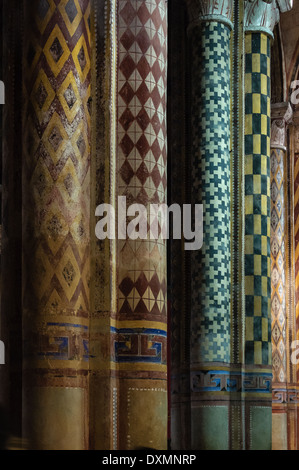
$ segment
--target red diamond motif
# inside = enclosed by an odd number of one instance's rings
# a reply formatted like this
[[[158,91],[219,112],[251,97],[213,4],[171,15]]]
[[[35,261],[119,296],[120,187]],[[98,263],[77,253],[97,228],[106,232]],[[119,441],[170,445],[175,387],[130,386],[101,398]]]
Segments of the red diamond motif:
[[[156,82],[158,82],[162,74],[161,70],[158,59],[154,64],[152,68],[152,73],[154,77]]]
[[[138,313],[144,313],[144,314],[148,313],[148,310],[145,304],[142,299],[141,299],[135,309],[135,312]]]
[[[142,52],[145,54],[149,48],[151,44],[151,41],[149,37],[145,28],[142,28],[138,34],[136,38],[136,40]]]
[[[151,96],[153,102],[156,109],[158,109],[158,108],[161,103],[161,99],[157,85],[152,91]]]
[[[124,154],[127,156],[129,155],[134,147],[134,144],[129,136],[126,134],[123,138],[120,144]]]
[[[151,200],[151,203],[154,204],[158,204],[162,201],[160,201],[160,197],[157,191],[156,191],[153,196]]]
[[[148,282],[144,273],[141,273],[139,277],[138,278],[137,282],[135,284],[136,289],[140,296],[143,296],[148,286]]]
[[[123,19],[127,25],[130,25],[136,15],[136,11],[135,10],[132,6],[131,1],[127,1],[126,5],[125,6],[122,10],[120,14]]]
[[[160,185],[161,181],[161,177],[160,172],[156,164],[151,174],[151,177],[153,181],[156,188]]]
[[[152,13],[151,18],[157,30],[160,28],[162,22],[160,12],[158,7],[156,7],[156,8]]]
[[[137,116],[137,121],[142,130],[145,131],[145,130],[148,126],[150,122],[150,119],[145,109],[143,107]]]
[[[136,147],[138,150],[141,156],[144,157],[146,156],[150,148],[148,141],[144,135],[142,135],[139,139],[137,143],[136,142]]]
[[[136,67],[136,65],[130,55],[127,55],[121,63],[120,65],[120,69],[127,80],[129,79]]]
[[[122,314],[126,314],[133,313],[132,310],[132,309],[128,301],[126,300],[123,304],[120,310],[121,315]]]
[[[120,174],[124,182],[125,182],[128,186],[130,182],[134,175],[134,172],[129,162],[126,160],[124,164],[122,166],[120,170]]]
[[[153,314],[160,315],[161,313],[157,303],[156,301],[150,313]]]
[[[127,277],[125,278],[124,278],[119,286],[120,289],[123,294],[124,294],[127,298],[133,289],[134,287],[134,284],[131,278]]]
[[[159,144],[157,139],[156,138],[151,148],[153,154],[156,161],[158,161],[161,155],[161,152]]]
[[[142,162],[142,163],[139,167],[136,173],[136,175],[142,184],[143,186],[147,180],[149,176],[149,173],[147,168],[144,162]]]
[[[119,120],[119,121],[125,130],[127,131],[135,119],[131,111],[127,108]]]
[[[142,24],[145,25],[149,19],[151,15],[150,16],[150,12],[149,12],[145,2],[143,2],[140,7],[137,14]]]
[[[154,130],[157,136],[161,129],[161,124],[157,113],[155,113],[151,120],[151,123]]]
[[[120,40],[120,41],[126,50],[129,50],[134,42],[135,41],[135,37],[131,30],[128,29],[122,36]]]
[[[142,188],[138,194],[136,200],[137,203],[146,205],[148,203],[149,199],[149,198],[143,186]]]
[[[122,88],[120,91],[120,95],[124,101],[127,105],[130,103],[133,98],[135,94],[132,88],[129,83],[126,83]]]
[[[155,33],[155,34],[152,40],[152,45],[154,49],[157,56],[158,57],[160,56],[163,51],[164,54],[164,51],[165,47],[161,45],[160,38],[158,34],[159,33]]]
[[[139,73],[143,80],[147,77],[151,70],[150,66],[148,62],[144,56],[142,56],[137,66],[137,69]]]
[[[150,93],[145,83],[146,82],[142,82],[136,93],[137,96],[141,104],[144,105],[148,100],[150,96]]]

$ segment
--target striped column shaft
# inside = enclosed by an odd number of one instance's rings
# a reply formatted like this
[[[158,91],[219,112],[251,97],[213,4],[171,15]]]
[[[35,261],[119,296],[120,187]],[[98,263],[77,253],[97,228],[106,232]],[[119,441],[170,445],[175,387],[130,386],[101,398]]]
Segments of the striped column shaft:
[[[32,449],[86,449],[88,445],[88,379],[89,275],[90,151],[90,33],[89,26],[90,4],[89,0],[36,0],[25,4],[23,116],[23,340],[23,433]]]
[[[299,125],[296,111],[295,113],[294,124],[290,128],[290,141],[291,145],[290,152],[292,158],[291,163],[293,166],[293,178],[294,180],[292,184],[293,188],[293,216],[291,220],[294,241],[292,255],[294,259],[292,264],[293,272],[291,273],[295,275],[294,294],[295,324],[293,330],[293,334],[292,341],[299,340],[299,156],[298,133]],[[299,449],[299,416],[298,403],[295,402],[295,419],[292,420],[291,425],[292,435],[295,445],[293,444],[294,449]],[[297,361],[293,361],[294,373],[294,380],[296,393],[298,393],[299,371],[299,366]]]
[[[255,402],[251,401],[250,391],[247,386],[246,401],[246,421],[251,424],[247,426],[247,448],[271,448],[271,380],[272,376],[271,357],[271,287],[270,266],[271,262],[270,251],[270,37],[264,33],[256,32],[249,32],[245,38],[245,186],[245,327],[245,361],[246,371],[251,375],[253,383],[259,383],[260,387],[255,387]],[[262,433],[259,425],[263,426]]]
[[[191,336],[190,341],[191,355],[192,449],[229,449],[229,402],[227,394],[221,392],[229,375],[231,342],[230,326],[230,284],[231,274],[230,203],[231,199],[230,162],[230,39],[231,29],[229,25],[221,22],[210,20],[193,27],[190,31],[190,39],[192,46],[192,90],[191,99],[192,107],[191,130],[192,146],[191,150],[192,174],[192,204],[203,204],[203,249],[191,253]],[[210,370],[218,371],[223,368],[223,379],[221,388],[213,387]],[[217,394],[207,393],[209,389]]]
[[[117,49],[116,37],[116,0],[110,0],[106,2],[94,2],[91,17],[92,71],[92,143],[91,166],[91,242],[90,314],[90,358],[89,395],[90,417],[89,422],[91,450],[117,450],[117,441],[115,425],[118,419],[116,407],[115,382],[111,372],[111,334],[110,329],[112,318],[116,313],[115,278],[115,241],[97,239],[95,235],[95,229],[98,219],[95,215],[96,209],[100,204],[110,202],[114,205],[113,199],[115,184],[114,164],[115,160],[115,144],[111,137],[115,132],[115,72],[117,65],[115,58]]]
[[[294,248],[295,254],[294,266],[295,276],[295,298],[296,320],[296,339],[299,340],[299,333],[298,335],[299,327],[299,146],[295,144],[293,151],[294,153],[294,223],[294,232],[295,244]],[[293,139],[296,143],[296,138],[298,134],[298,120],[296,121],[297,126],[293,130],[292,134],[294,135]],[[299,368],[297,364],[297,372],[296,383],[299,379]]]
[[[117,312],[111,324],[112,364],[117,381],[114,403],[118,414],[116,429],[118,448],[130,450],[142,446],[167,449],[167,329],[166,240],[150,239],[150,227],[148,226],[148,240],[119,240],[117,244]],[[167,2],[163,0],[119,0],[117,13],[118,25],[117,116],[117,166],[115,195],[127,197],[127,206],[136,203],[143,204],[150,214],[150,204],[166,203],[166,190],[167,180],[166,169],[167,157],[166,134],[166,85],[167,53]]]

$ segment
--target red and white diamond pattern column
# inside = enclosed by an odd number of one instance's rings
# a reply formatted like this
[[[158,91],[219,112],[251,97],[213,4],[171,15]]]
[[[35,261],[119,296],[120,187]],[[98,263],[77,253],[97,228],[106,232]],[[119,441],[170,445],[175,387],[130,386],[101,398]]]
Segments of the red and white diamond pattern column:
[[[130,240],[118,241],[118,311],[115,321],[117,333],[115,352],[116,374],[118,375],[119,417],[118,439],[120,449],[132,449],[142,446],[165,449],[167,445],[167,351],[166,244],[164,240],[150,240],[150,228],[148,224],[148,240]],[[118,196],[126,196],[128,205],[135,203],[143,204],[149,210],[149,205],[166,203],[167,174],[166,113],[167,23],[167,2],[163,0],[119,0],[118,5],[118,102],[117,125],[117,177],[116,188]]]

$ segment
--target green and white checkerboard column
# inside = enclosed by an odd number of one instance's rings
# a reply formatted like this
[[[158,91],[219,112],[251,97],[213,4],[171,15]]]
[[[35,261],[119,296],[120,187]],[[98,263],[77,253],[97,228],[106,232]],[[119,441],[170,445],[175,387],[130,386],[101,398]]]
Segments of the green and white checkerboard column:
[[[230,45],[232,25],[230,19],[220,15],[204,15],[190,25],[189,34],[192,55],[190,103],[191,115],[190,130],[191,146],[191,164],[192,204],[203,204],[203,245],[201,250],[192,252],[191,257],[191,327],[190,350],[191,372],[191,419],[192,423],[191,440],[192,449],[213,450],[229,450],[229,394],[221,392],[215,383],[210,382],[210,370],[217,370],[222,367],[224,375],[229,374],[231,355],[231,226],[230,124]],[[211,385],[213,392],[208,391]]]
[[[192,301],[191,356],[192,362],[199,363],[219,362],[230,363],[230,26],[214,21],[206,21],[192,31],[193,65],[192,78],[192,166],[193,204],[203,204],[204,224],[204,238],[202,250],[193,253],[192,262]]]

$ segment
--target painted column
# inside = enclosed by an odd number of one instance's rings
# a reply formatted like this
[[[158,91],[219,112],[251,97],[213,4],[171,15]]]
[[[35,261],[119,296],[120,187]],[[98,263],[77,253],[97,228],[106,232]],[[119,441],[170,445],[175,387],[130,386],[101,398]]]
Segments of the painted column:
[[[202,249],[191,254],[191,351],[190,355],[191,367],[191,449],[229,449],[229,399],[226,390],[230,372],[230,342],[231,338],[230,305],[231,246],[230,231],[230,88],[230,49],[232,2],[228,1],[214,2],[188,1],[190,21],[189,30],[190,45],[192,49],[191,130],[192,147],[191,151],[193,204],[203,204],[204,224],[204,239]]]
[[[88,368],[89,290],[90,136],[90,35],[89,26],[90,4],[89,0],[36,0],[25,4],[25,39],[23,60],[24,76],[23,105],[23,331],[23,436],[28,439],[30,448],[39,449],[88,449]]]
[[[270,213],[271,209],[270,190],[270,117],[271,112],[270,105],[271,84],[270,79],[270,45],[273,28],[279,20],[279,10],[276,2],[264,2],[258,0],[251,2],[246,2],[245,9],[245,162],[245,301],[245,371],[248,378],[243,390],[246,403],[245,421],[247,430],[246,441],[246,449],[272,449],[272,399],[271,395],[272,369],[271,330],[271,262],[270,245],[271,225]],[[280,5],[281,11],[285,11],[286,5]]]
[[[117,313],[114,324],[111,328],[113,349],[112,356],[118,382],[116,395],[119,417],[117,427],[119,448],[128,450],[143,446],[160,449],[167,449],[167,326],[166,241],[150,239],[150,228],[148,227],[147,240],[119,240],[117,246]],[[117,157],[116,194],[127,198],[127,206],[135,203],[144,205],[149,215],[149,205],[166,203],[167,174],[166,111],[167,29],[167,2],[163,0],[119,0],[118,5],[118,58],[117,83]]]
[[[92,289],[91,402],[91,422],[95,434],[91,435],[93,448],[130,450],[145,447],[167,450],[167,323],[166,240],[150,239],[150,229],[148,225],[145,239],[130,240],[128,233],[117,231],[117,240],[99,240],[92,244]],[[122,196],[125,203],[119,210],[125,215],[127,207],[135,203],[144,205],[149,216],[151,204],[166,203],[167,175],[166,118],[167,20],[167,2],[163,0],[112,0],[105,3],[105,12],[100,4],[96,6],[95,26],[97,35],[95,80],[97,109],[96,114],[101,123],[94,135],[93,150],[97,149],[92,173],[92,184],[96,193],[92,198],[92,204],[110,203],[118,211],[118,198]],[[131,221],[134,217],[125,217],[125,230]],[[101,53],[104,44],[105,54]]]
[[[293,395],[295,379],[295,367],[291,362],[291,345],[296,329],[295,315],[292,306],[292,298],[290,282],[292,278],[289,274],[292,261],[290,257],[290,206],[289,187],[287,183],[290,179],[290,166],[287,160],[286,134],[287,126],[292,118],[292,108],[286,104],[272,106],[271,147],[271,302],[272,328],[272,357],[273,371],[272,394],[273,399],[272,412],[272,426],[273,450],[287,450],[294,447],[295,439],[292,438],[291,421],[296,408],[289,401],[289,397]]]
[[[115,204],[115,163],[116,159],[115,126],[115,80],[117,64],[116,15],[116,1],[94,2],[91,18],[92,59],[92,132],[91,169],[91,241],[90,312],[90,354],[89,395],[90,417],[89,422],[91,450],[117,450],[117,440],[115,428],[118,418],[117,411],[115,407],[115,379],[111,364],[111,323],[116,314],[115,276],[116,268],[116,255],[115,240],[99,240],[95,235],[95,229],[98,219],[95,215],[96,209],[100,204],[107,203]]]
[[[293,183],[292,181],[293,191],[290,192],[293,196],[293,205],[291,215],[292,239],[293,239],[292,254],[294,260],[292,264],[292,275],[294,276],[295,282],[293,286],[294,298],[294,307],[296,318],[296,328],[295,326],[292,340],[299,340],[299,267],[299,252],[298,248],[299,240],[299,163],[299,112],[295,109],[292,123],[289,127],[290,133],[290,163],[293,170]],[[299,449],[299,411],[298,406],[299,374],[298,347],[296,347],[291,350],[295,353],[293,357],[293,363],[295,367],[295,385],[293,393],[289,394],[289,399],[295,402],[296,408],[296,417],[294,421],[293,428],[295,427],[293,434],[296,440],[295,449]]]

